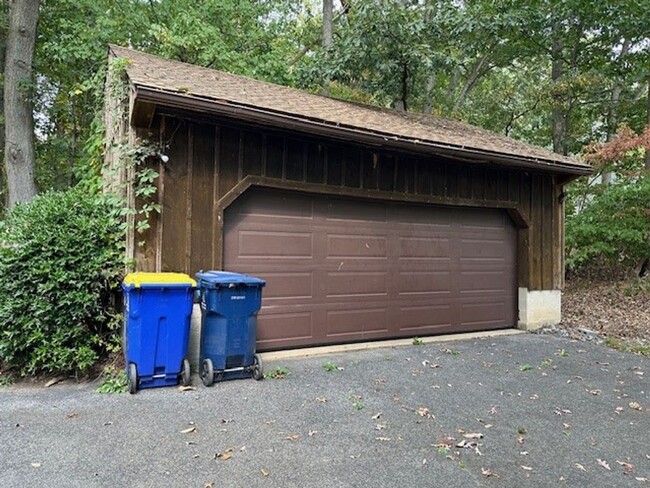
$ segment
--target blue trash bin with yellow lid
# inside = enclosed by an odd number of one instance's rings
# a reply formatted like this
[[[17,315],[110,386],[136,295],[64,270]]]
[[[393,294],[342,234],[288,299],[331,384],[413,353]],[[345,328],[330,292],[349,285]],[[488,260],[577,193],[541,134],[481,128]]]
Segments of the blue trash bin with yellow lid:
[[[252,377],[257,380],[263,379],[263,366],[261,356],[255,353],[257,318],[257,314],[261,307],[262,289],[267,283],[262,279],[244,274],[222,271],[197,272],[198,288],[201,307],[200,374],[203,384],[210,387],[215,381]]]
[[[122,283],[125,307],[124,342],[125,361],[130,394],[135,393],[138,389],[166,386],[174,386],[178,384],[190,385],[190,366],[187,356],[193,300],[196,281],[186,274],[178,273],[154,273],[138,272],[127,274]]]

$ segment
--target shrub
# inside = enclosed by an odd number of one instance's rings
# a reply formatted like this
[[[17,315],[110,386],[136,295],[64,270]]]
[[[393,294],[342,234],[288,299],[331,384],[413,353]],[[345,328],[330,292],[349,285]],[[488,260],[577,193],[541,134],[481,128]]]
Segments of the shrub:
[[[650,176],[646,175],[635,181],[629,181],[613,184],[606,187],[601,192],[594,195],[592,200],[580,212],[567,217],[566,233],[567,253],[567,263],[569,270],[577,274],[595,275],[612,277],[632,274],[650,255]]]
[[[123,260],[123,230],[115,209],[104,197],[86,194],[78,188],[62,192],[49,192],[35,198],[31,203],[16,206],[0,226],[0,360],[23,375],[29,374],[82,371],[94,364],[103,354],[119,345],[120,320],[116,310],[116,299]]]

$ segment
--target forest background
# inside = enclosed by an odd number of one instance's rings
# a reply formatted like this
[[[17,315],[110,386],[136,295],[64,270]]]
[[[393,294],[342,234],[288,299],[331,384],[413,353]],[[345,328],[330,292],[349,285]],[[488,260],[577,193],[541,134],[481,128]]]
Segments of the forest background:
[[[18,273],[33,274],[31,267],[15,267],[26,255],[16,256],[16,247],[5,243],[29,239],[29,232],[58,218],[64,222],[73,216],[61,217],[61,206],[76,200],[101,194],[101,170],[104,146],[103,99],[109,42],[170,58],[352,101],[454,118],[588,162],[595,172],[566,188],[568,297],[577,289],[579,306],[564,313],[569,322],[609,296],[613,305],[632,297],[623,324],[648,319],[643,327],[635,325],[631,334],[648,340],[650,316],[648,274],[650,243],[650,1],[534,0],[46,0],[5,0],[0,7],[0,66],[4,90],[0,92],[0,154],[4,155],[0,180],[2,250],[0,255],[0,318],[12,322],[11,330],[27,327],[11,318],[29,299],[16,300],[17,289],[6,286]],[[28,367],[13,358],[29,352],[8,353],[16,344],[6,325],[0,338],[0,360],[29,372],[46,371],[37,360]],[[104,269],[116,255],[113,249],[97,264],[111,280],[120,273]],[[107,347],[99,333],[90,349],[87,364],[94,362],[93,352]],[[114,239],[120,228],[104,222],[104,240]],[[88,201],[86,216],[92,223],[101,213]],[[603,290],[592,283],[625,279]],[[600,328],[611,327],[620,336],[631,335],[609,322]],[[57,367],[65,369],[71,358],[65,356]],[[59,285],[78,276],[59,276]],[[54,264],[40,271],[50,277]]]

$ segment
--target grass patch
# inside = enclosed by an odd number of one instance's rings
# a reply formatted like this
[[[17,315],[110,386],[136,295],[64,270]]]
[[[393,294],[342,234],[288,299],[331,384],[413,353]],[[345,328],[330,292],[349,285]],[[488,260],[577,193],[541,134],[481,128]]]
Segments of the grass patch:
[[[99,393],[107,394],[120,393],[125,393],[128,389],[128,382],[126,373],[124,369],[117,369],[111,366],[104,368],[103,374],[104,378],[101,384],[96,391]]]
[[[412,344],[415,345],[422,345],[423,343],[422,339],[418,337],[414,337],[412,340]]]
[[[342,370],[344,368],[341,368],[337,365],[330,361],[328,361],[323,364],[323,369],[328,372],[337,372]]]
[[[0,372],[0,387],[6,387],[11,385],[15,382],[15,378],[12,373]]]
[[[650,357],[650,344],[625,340],[613,337],[608,337],[605,341],[605,345],[611,348],[622,352],[626,352],[634,354],[641,355],[646,357]]]
[[[533,366],[529,364],[524,364],[519,366],[519,370],[523,372],[528,371],[533,369]]]
[[[272,370],[265,374],[265,377],[275,379],[282,379],[286,377],[286,376],[290,374],[289,370],[281,366],[277,366]]]

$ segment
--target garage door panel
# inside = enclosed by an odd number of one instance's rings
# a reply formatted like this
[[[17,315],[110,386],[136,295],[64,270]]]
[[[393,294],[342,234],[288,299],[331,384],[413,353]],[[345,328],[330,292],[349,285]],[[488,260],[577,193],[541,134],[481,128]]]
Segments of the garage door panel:
[[[253,274],[267,280],[258,326],[258,348],[262,350],[373,339],[509,327],[516,323],[516,233],[509,217],[502,211],[486,209],[468,209],[375,202],[265,190],[249,190],[225,212],[224,269]]]
[[[355,272],[332,272],[327,274],[327,298],[351,298],[355,299],[367,297],[387,296],[388,292],[387,287],[387,272],[368,272],[359,271]]]
[[[387,241],[386,236],[362,235],[327,234],[327,258],[380,258],[385,259],[387,256]]]
[[[505,311],[506,301],[490,301],[492,302],[480,303],[466,303],[461,305],[460,322],[466,325],[471,325],[480,326],[502,322],[506,320]]]
[[[509,282],[506,271],[500,270],[493,270],[491,271],[471,271],[473,272],[463,271],[459,272],[460,282],[460,294],[469,294],[471,293],[483,295],[494,294],[506,294],[506,286]]]
[[[365,226],[372,222],[386,222],[387,216],[387,209],[384,204],[364,202],[364,205],[357,205],[348,200],[340,199],[331,199],[327,201],[325,217],[327,221],[346,221],[360,223]]]
[[[313,258],[313,237],[312,233],[307,233],[246,230],[241,230],[238,235],[238,255],[244,258],[249,257],[256,257],[295,258]]]
[[[504,253],[507,249],[507,245],[503,239],[493,239],[477,238],[473,239],[465,238],[461,238],[460,241],[459,253],[461,258],[495,258],[502,262],[505,260]]]
[[[375,308],[367,309],[332,310],[327,312],[327,338],[342,337],[368,332],[387,332],[387,312],[386,308]]]
[[[399,259],[426,259],[445,258],[450,255],[451,243],[449,238],[439,237],[433,238],[430,236],[415,237],[415,236],[399,237]]]
[[[421,333],[425,331],[430,332],[445,326],[450,326],[453,324],[454,316],[452,308],[449,304],[433,305],[425,305],[402,307],[398,308],[400,312],[398,318],[400,331],[412,333]]]
[[[417,295],[449,295],[451,292],[451,275],[450,271],[427,272],[414,271],[408,272],[400,272],[397,279],[396,287],[398,296]]]
[[[264,292],[264,298],[267,303],[271,304],[280,300],[286,300],[309,299],[313,298],[313,272],[266,272],[262,278],[267,282],[267,286]]]
[[[245,194],[237,201],[238,209],[238,214],[243,218],[249,219],[259,217],[267,221],[271,220],[294,219],[311,220],[313,217],[313,202],[311,198],[284,194],[272,191],[262,190]]]
[[[271,346],[275,342],[283,343],[290,340],[299,341],[310,341],[313,337],[313,314],[311,311],[280,313],[274,313],[267,310],[258,316],[258,324],[257,339],[260,344]]]

